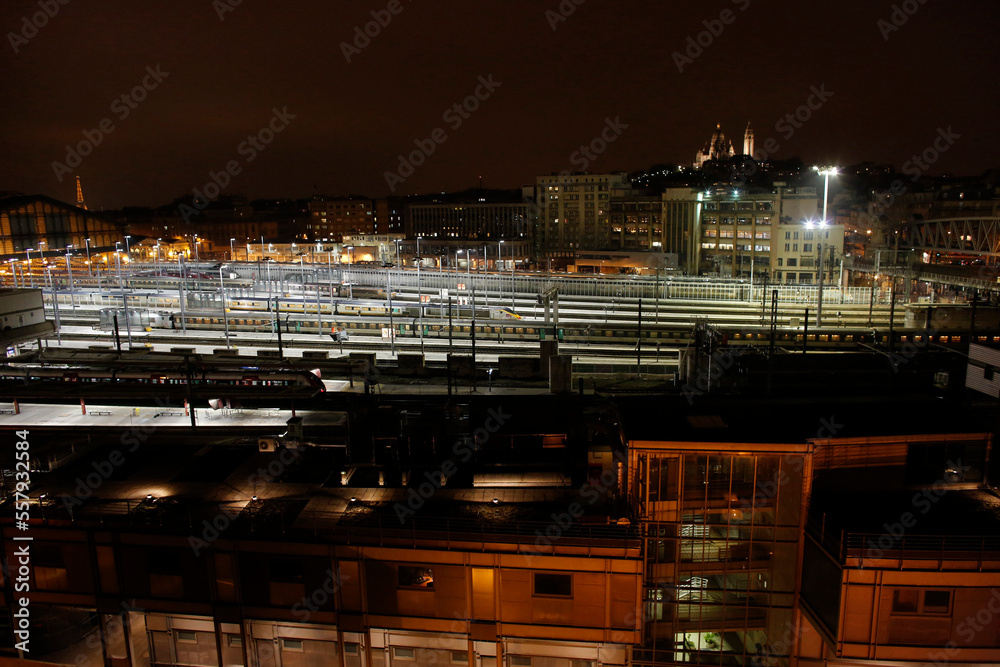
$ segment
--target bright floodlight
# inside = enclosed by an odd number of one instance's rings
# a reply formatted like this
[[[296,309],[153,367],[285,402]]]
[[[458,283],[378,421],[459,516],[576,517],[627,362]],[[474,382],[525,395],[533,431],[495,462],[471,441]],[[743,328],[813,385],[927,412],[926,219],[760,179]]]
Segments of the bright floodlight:
[[[834,176],[839,174],[838,168],[834,166],[822,167],[817,166],[813,166],[812,169],[820,175],[827,176]]]

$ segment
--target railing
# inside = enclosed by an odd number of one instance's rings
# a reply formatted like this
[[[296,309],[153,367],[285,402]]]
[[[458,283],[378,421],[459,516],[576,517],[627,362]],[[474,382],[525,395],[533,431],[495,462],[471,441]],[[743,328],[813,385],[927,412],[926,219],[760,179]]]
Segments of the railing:
[[[887,533],[847,533],[844,538],[844,555],[848,558],[869,558],[956,560],[1000,560],[1000,536],[977,536],[959,535],[953,536],[931,535],[902,535],[895,537]]]
[[[302,509],[307,500],[296,498],[193,506],[172,503],[169,499],[137,501],[90,501],[76,508],[56,497],[34,508],[32,523],[49,526],[124,528],[141,532],[171,533],[205,539],[205,535],[219,534],[231,538],[277,539],[375,545],[416,545],[430,541],[446,543],[446,548],[455,548],[455,543],[503,543],[515,545],[518,552],[543,553],[551,546],[601,547],[637,550],[641,545],[639,528],[629,525],[580,523],[567,516],[567,520],[558,522],[521,521],[516,518],[496,520],[425,516],[409,509],[405,500],[398,501],[399,513],[391,507],[376,514],[365,502],[351,503],[345,512],[306,511]],[[9,525],[12,521],[2,520],[0,525]]]

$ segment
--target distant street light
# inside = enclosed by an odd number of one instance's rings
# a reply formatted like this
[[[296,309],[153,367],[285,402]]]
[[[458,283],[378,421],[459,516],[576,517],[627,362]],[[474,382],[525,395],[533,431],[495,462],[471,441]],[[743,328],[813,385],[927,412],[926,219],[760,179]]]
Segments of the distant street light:
[[[223,270],[228,265],[222,265],[219,269],[221,300],[224,321],[227,349],[231,347],[229,334],[228,315],[226,305],[226,295],[223,276]]]
[[[817,327],[822,326],[823,276],[823,239],[826,232],[828,207],[829,183],[829,179],[831,175],[836,175],[839,173],[837,167],[812,167],[818,174],[824,177],[825,184],[824,189],[824,194],[823,215],[820,224],[820,233],[818,247],[819,254],[818,267],[818,294],[816,323]]]
[[[127,336],[128,336],[129,349],[132,349],[132,343],[130,327],[130,322],[127,299],[125,292],[121,269],[120,250],[117,246],[121,244],[117,241],[115,254],[119,284],[122,297],[126,323]],[[67,266],[69,266],[69,255],[67,255]]]
[[[26,249],[27,264],[29,276],[30,277],[31,287],[35,287],[32,268],[31,262],[30,253],[33,249]]]

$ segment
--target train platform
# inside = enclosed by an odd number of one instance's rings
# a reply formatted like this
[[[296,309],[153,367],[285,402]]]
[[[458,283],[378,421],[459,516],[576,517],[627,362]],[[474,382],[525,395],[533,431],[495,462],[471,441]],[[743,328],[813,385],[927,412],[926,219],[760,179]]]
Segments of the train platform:
[[[139,428],[191,428],[191,418],[182,407],[135,407],[115,405],[82,405],[19,403],[17,414],[11,403],[1,403],[0,408],[0,430],[57,428],[118,429],[129,431]],[[214,409],[198,407],[194,409],[197,427],[211,429],[284,428],[293,415],[293,410],[277,409]],[[346,419],[346,413],[330,411],[296,410],[294,416],[301,417],[306,426],[333,427],[343,426]]]
[[[369,393],[380,395],[407,396],[437,396],[448,395],[448,388],[446,384],[440,383],[383,383],[377,382],[371,386]],[[500,387],[481,383],[475,389],[471,385],[453,386],[451,395],[480,395],[485,396],[498,395],[551,395],[549,387]],[[323,380],[327,392],[365,393],[365,382],[356,380],[353,389],[347,381],[335,381]]]

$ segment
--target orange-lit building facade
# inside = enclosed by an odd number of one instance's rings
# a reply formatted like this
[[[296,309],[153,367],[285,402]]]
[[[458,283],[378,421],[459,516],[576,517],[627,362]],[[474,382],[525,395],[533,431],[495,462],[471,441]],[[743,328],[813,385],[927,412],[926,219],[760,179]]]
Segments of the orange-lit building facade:
[[[762,654],[763,647],[776,646],[784,632],[796,622],[797,572],[802,547],[801,526],[805,514],[811,452],[806,445],[657,442],[631,442],[629,468],[631,476],[630,502],[644,533],[644,619],[642,644],[633,651],[633,665],[677,664],[682,663],[748,665]],[[787,663],[791,646],[776,654]]]
[[[323,487],[275,478],[256,491],[230,482],[271,466],[294,450],[241,453],[225,484],[108,480],[96,497],[69,512],[59,497],[70,489],[48,486],[49,500],[32,498],[32,596],[38,653],[55,664],[244,666],[250,667],[472,665],[479,667],[575,667],[684,665],[917,667],[937,662],[981,666],[1000,662],[1000,542],[996,529],[1000,499],[983,487],[991,436],[981,432],[851,437],[726,438],[726,416],[688,416],[686,430],[666,416],[658,429],[677,439],[630,439],[626,451],[595,445],[564,460],[590,480],[578,490],[559,472],[505,474],[506,488],[492,475],[470,474],[471,486],[441,477],[433,499],[439,513],[405,511],[424,478],[378,476],[378,483]],[[7,573],[16,559],[13,525],[0,520]],[[12,608],[14,578],[4,574],[1,605]],[[912,522],[888,500],[900,496]],[[162,488],[163,498],[141,498],[146,489]],[[168,479],[180,470],[164,464]]]

